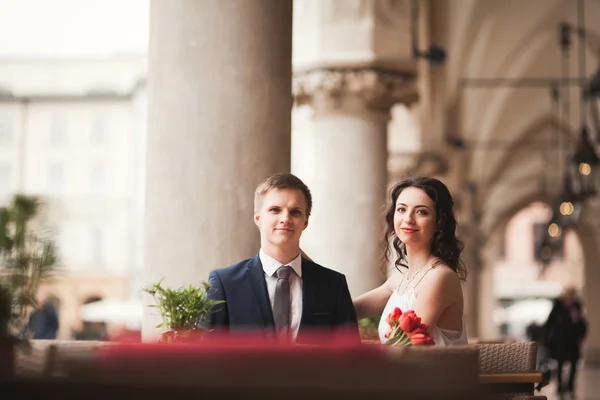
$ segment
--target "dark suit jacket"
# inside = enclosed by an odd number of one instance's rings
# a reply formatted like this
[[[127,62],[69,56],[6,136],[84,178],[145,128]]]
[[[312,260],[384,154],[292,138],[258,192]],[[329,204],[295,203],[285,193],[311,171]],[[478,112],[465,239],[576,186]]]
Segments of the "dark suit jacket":
[[[241,331],[258,330],[266,332],[274,332],[274,322],[262,265],[258,253],[256,256],[225,268],[212,271],[209,275],[210,292],[209,297],[216,300],[225,300],[227,303],[217,306],[207,317],[207,326],[214,330]],[[346,280],[344,275],[302,258],[302,313],[297,341],[301,343],[303,335],[316,329],[320,332],[332,330],[342,331],[359,341],[356,316]]]
[[[587,323],[583,313],[582,306],[579,301],[574,301],[571,306],[566,305],[561,299],[555,299],[553,303],[553,307],[544,326],[545,343],[549,351],[550,357],[556,360],[578,360],[581,355],[581,344],[587,333]],[[572,312],[578,317],[574,322],[572,319]]]

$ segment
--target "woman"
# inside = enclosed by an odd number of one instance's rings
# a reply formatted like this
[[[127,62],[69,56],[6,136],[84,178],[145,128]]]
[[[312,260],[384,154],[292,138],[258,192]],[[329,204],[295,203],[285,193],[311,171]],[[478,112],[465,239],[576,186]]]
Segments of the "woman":
[[[385,215],[386,229],[384,237],[385,259],[390,262],[391,252],[395,253],[395,268],[407,267],[403,273],[395,274],[379,287],[360,296],[353,300],[358,319],[382,314],[379,329],[381,343],[386,343],[385,333],[389,330],[385,319],[396,306],[403,311],[412,310],[430,327],[430,333],[436,344],[441,346],[467,343],[466,327],[463,318],[463,297],[461,284],[466,278],[466,270],[460,260],[462,244],[456,236],[457,223],[453,211],[453,200],[446,186],[437,179],[425,177],[407,179],[395,185],[391,191],[391,202]],[[391,240],[393,249],[389,248]]]

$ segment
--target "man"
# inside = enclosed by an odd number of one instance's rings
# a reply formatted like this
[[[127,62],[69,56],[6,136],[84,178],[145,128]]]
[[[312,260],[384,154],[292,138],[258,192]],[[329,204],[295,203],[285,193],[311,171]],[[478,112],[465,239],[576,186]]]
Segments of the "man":
[[[59,327],[59,323],[58,314],[55,307],[51,301],[45,294],[38,294],[37,299],[39,307],[37,308],[31,313],[27,327],[31,333],[33,339],[56,339],[57,334]]]
[[[254,221],[260,231],[261,245],[259,253],[254,257],[225,268],[212,271],[209,275],[210,297],[216,300],[225,300],[224,304],[216,307],[208,317],[208,326],[218,331],[243,331],[258,330],[274,333],[277,337],[301,341],[303,337],[308,338],[311,331],[325,332],[338,331],[348,334],[355,340],[359,341],[356,317],[345,276],[301,257],[300,242],[301,234],[307,226],[312,206],[312,198],[308,187],[297,177],[288,173],[279,173],[268,178],[256,188],[254,203]]]
[[[560,297],[554,300],[552,309],[544,326],[545,341],[549,352],[549,356],[557,362],[556,372],[557,386],[557,393],[560,397],[566,392],[574,393],[578,362],[581,356],[581,348],[587,332],[587,321],[583,312],[583,307],[577,295],[577,289],[573,286],[569,285],[564,288]],[[569,373],[566,385],[563,379],[563,365],[569,363]]]

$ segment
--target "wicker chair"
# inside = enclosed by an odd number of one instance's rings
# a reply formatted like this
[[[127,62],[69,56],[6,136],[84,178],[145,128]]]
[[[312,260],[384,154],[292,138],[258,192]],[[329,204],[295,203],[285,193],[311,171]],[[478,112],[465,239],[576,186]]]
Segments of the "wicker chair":
[[[479,351],[480,373],[484,374],[536,372],[537,343],[533,342],[517,342],[511,343],[478,344]],[[508,400],[546,400],[546,396],[534,396],[534,383],[529,384],[514,384],[516,391],[493,391],[490,395],[489,399]]]
[[[478,344],[479,349],[480,371],[482,373],[524,372],[531,372],[536,371],[537,343],[533,342],[517,342],[515,343],[491,344]]]

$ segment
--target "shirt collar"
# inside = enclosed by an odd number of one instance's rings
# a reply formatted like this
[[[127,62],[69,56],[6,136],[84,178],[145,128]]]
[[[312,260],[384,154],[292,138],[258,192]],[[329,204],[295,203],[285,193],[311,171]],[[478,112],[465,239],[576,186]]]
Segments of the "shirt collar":
[[[261,262],[264,272],[269,276],[273,276],[279,267],[285,264],[283,264],[269,256],[264,252],[261,247],[259,254],[259,258]],[[300,278],[302,275],[302,264],[301,253],[299,253],[297,257],[293,259],[290,263],[284,265],[290,265],[295,272]]]

